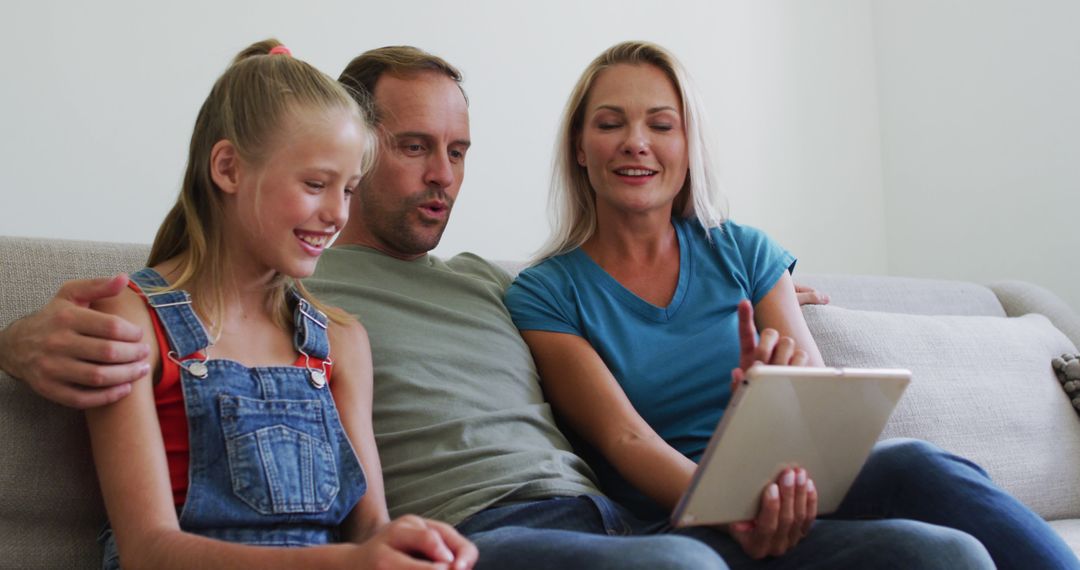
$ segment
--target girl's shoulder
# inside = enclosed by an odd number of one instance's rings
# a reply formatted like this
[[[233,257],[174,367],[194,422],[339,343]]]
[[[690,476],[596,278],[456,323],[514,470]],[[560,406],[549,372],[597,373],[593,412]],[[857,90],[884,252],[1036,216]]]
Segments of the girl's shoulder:
[[[373,372],[369,338],[366,330],[360,322],[350,315],[344,322],[330,321],[327,328],[328,339],[330,344],[333,363],[333,369],[331,385],[335,391],[335,396],[339,395],[344,385],[356,386],[358,381],[361,385],[370,385]]]
[[[332,320],[328,322],[327,332],[332,347],[336,345],[343,345],[347,346],[353,343],[360,342],[368,343],[368,337],[366,329],[354,316],[346,314],[342,322]]]
[[[142,337],[140,341],[148,346],[149,350],[147,360],[150,365],[152,373],[151,377],[155,384],[160,380],[162,359],[160,355],[161,348],[166,346],[166,342],[161,335],[160,331],[155,329],[155,322],[144,298],[129,283],[117,294],[111,297],[100,298],[90,303],[89,307],[96,311],[118,317],[142,329]],[[123,322],[114,321],[105,326],[113,327],[113,332],[124,327]],[[115,334],[106,334],[105,337],[115,337]]]
[[[148,328],[152,328],[149,309],[143,296],[134,289],[129,282],[117,295],[97,299],[90,303],[89,307],[97,311],[122,317],[134,324]]]
[[[172,281],[166,276],[175,269],[175,264],[172,259],[154,267],[142,269],[132,273],[137,279],[129,279],[127,285],[116,296],[99,299],[91,304],[90,308],[103,312],[124,316],[136,324],[151,325],[150,308],[146,299],[147,293],[153,293],[156,289],[146,287],[168,286]],[[136,314],[141,318],[137,321],[130,319]]]
[[[370,341],[365,327],[353,315],[349,315],[341,322],[332,319],[328,324],[327,333],[333,359],[336,367],[365,360],[370,360]]]

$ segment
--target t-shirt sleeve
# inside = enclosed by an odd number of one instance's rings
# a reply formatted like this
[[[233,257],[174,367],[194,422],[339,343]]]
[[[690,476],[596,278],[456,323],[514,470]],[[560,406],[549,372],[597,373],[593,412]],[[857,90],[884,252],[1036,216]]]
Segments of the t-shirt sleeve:
[[[512,282],[512,278],[504,268],[495,264],[489,264],[489,268],[493,279],[500,287],[504,291],[506,291]]]
[[[751,294],[751,302],[756,305],[775,285],[785,270],[793,273],[797,260],[795,256],[781,246],[762,231],[753,227],[730,224],[727,228],[733,235],[743,261]]]
[[[532,267],[521,272],[505,294],[504,301],[517,328],[522,331],[531,330],[566,333],[582,336],[582,332],[577,323],[576,312],[564,293],[560,293],[557,283],[537,267]]]
[[[502,267],[495,263],[486,260],[474,254],[467,252],[463,252],[448,260],[446,264],[454,270],[494,284],[498,287],[501,293],[505,293],[512,281],[510,274]]]

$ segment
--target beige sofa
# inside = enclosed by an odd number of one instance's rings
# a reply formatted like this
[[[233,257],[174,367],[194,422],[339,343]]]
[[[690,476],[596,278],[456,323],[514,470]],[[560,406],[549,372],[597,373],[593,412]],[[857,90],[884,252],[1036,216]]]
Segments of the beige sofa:
[[[1051,357],[1075,350],[1080,341],[1080,319],[1062,300],[1033,285],[1015,282],[986,286],[965,282],[858,276],[798,275],[799,279],[829,293],[834,301],[827,307],[808,307],[804,312],[828,364],[840,366],[905,366],[915,371],[914,381],[887,429],[886,436],[920,437],[967,456],[985,466],[995,480],[1042,515],[1080,553],[1080,421],[1050,368]],[[104,520],[81,414],[43,401],[19,383],[3,375],[0,384],[0,566],[26,568],[92,568],[101,565],[95,537]],[[42,305],[64,280],[132,270],[142,265],[149,248],[142,245],[0,237],[0,327]]]

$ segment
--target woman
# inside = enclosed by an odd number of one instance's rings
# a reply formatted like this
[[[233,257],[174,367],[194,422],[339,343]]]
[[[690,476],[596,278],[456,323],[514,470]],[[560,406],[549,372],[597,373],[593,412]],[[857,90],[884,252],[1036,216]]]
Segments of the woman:
[[[790,274],[796,259],[761,232],[724,219],[698,102],[679,62],[661,47],[641,42],[625,42],[606,50],[587,68],[574,89],[564,115],[554,192],[559,208],[555,233],[537,264],[523,272],[507,294],[506,303],[536,359],[549,401],[595,456],[594,465],[607,492],[655,524],[662,524],[682,494],[731,395],[732,385],[754,361],[794,365],[822,365],[822,360],[799,310]],[[764,490],[757,519],[714,529],[682,530],[711,544],[731,566],[750,565],[768,556],[779,557],[769,563],[798,568],[817,563],[832,567],[984,567],[991,564],[983,545],[1000,567],[1074,567],[1077,560],[1046,523],[992,484],[979,467],[925,443],[910,441],[880,443],[838,513],[815,523],[816,495],[812,479],[802,469],[786,469]]]

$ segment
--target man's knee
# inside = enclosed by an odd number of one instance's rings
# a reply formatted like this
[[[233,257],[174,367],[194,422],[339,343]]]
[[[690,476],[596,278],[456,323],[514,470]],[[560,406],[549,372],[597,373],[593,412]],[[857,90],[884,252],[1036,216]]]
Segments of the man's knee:
[[[469,535],[480,551],[477,569],[516,568],[534,570],[577,568],[602,569],[644,569],[667,568],[681,570],[727,570],[726,566],[720,556],[707,545],[695,539],[674,535],[613,536],[570,531],[529,529],[506,527]]]
[[[952,569],[958,570],[991,569],[996,568],[987,550],[978,540],[962,531],[915,521],[895,521],[887,530],[879,534],[871,547],[876,553],[895,564],[897,568]]]
[[[700,569],[709,570],[724,570],[728,568],[722,559],[711,547],[700,541],[686,536],[670,535],[643,536],[628,537],[629,543],[623,555],[630,568],[664,568],[694,570]]]
[[[922,552],[921,561],[910,567],[952,569],[994,569],[995,565],[984,545],[970,535],[958,530],[942,527],[938,527],[934,535],[925,541],[931,545]]]
[[[940,447],[924,440],[909,438],[894,438],[879,442],[873,449],[871,456],[873,460],[891,463],[898,466],[903,465],[909,465],[913,462],[931,461],[944,452]]]
[[[617,569],[624,570],[652,570],[660,568],[674,570],[727,570],[728,566],[712,548],[698,540],[683,536],[663,534],[610,537],[601,537],[597,540],[576,544],[581,550],[575,553],[565,552],[564,563],[559,568]]]
[[[892,472],[905,472],[928,476],[953,473],[962,474],[979,478],[987,477],[985,471],[978,465],[964,458],[954,455],[927,441],[909,438],[896,438],[880,442],[874,448],[867,464],[879,469],[886,469]]]

